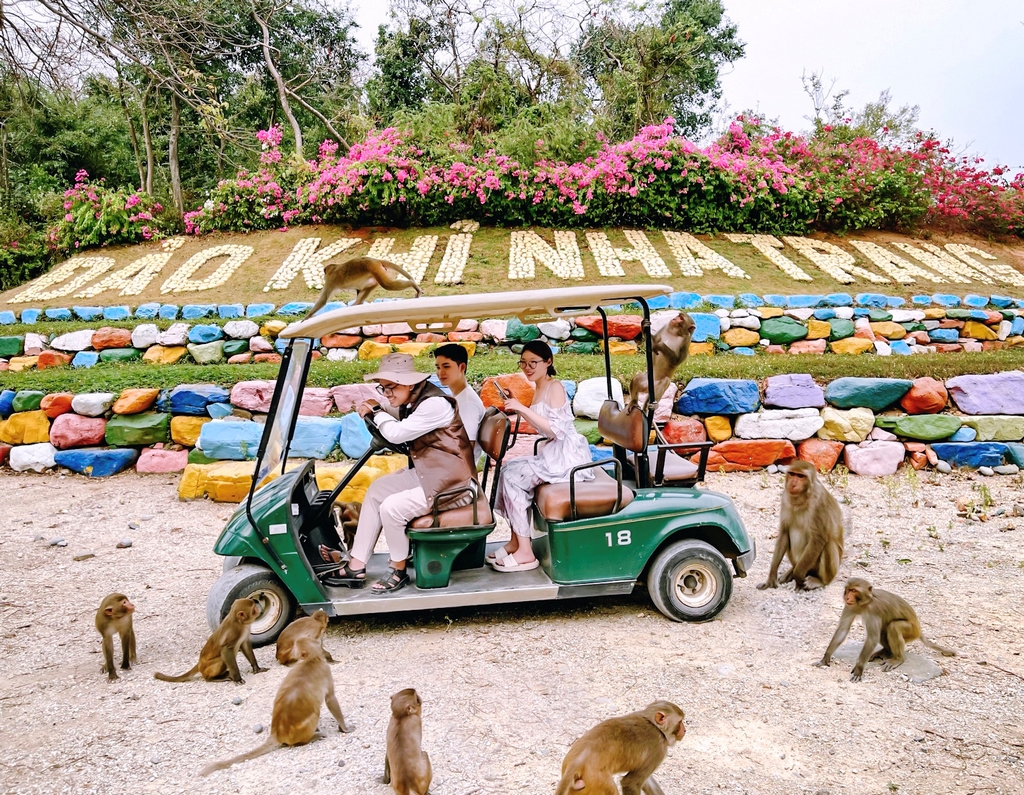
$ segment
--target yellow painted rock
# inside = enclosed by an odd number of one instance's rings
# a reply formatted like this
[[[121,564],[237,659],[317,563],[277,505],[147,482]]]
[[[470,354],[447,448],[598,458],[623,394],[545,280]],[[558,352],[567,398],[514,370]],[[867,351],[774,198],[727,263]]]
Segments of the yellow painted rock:
[[[689,348],[689,355],[710,355],[714,353],[714,344],[706,342],[700,343],[692,343],[691,341]]]
[[[1014,337],[1008,337],[1005,341],[1006,347],[1011,347],[1024,346],[1024,336],[1012,336]]]
[[[860,354],[874,349],[873,341],[857,337],[851,337],[843,339],[832,341],[830,347],[833,352],[839,354]]]
[[[408,460],[406,456],[396,454],[382,455],[373,455],[368,459],[367,464],[380,470],[385,473],[392,473],[404,469],[408,467]]]
[[[461,341],[457,343],[466,350],[469,357],[474,357],[476,350],[476,341]]]
[[[962,336],[984,341],[987,340],[995,340],[999,337],[994,330],[985,324],[978,321],[967,320],[965,323]],[[12,370],[14,360],[12,358]]]
[[[923,310],[924,312],[925,319],[929,319],[940,320],[946,318],[946,311],[944,308],[936,307],[930,307]]]
[[[380,358],[387,354],[392,352],[392,346],[389,344],[375,342],[370,340],[367,340],[359,346],[358,353],[359,360],[370,360]]]
[[[174,364],[181,360],[188,352],[186,347],[182,346],[169,346],[153,345],[148,348],[143,355],[143,361],[152,364]]]
[[[903,326],[891,321],[881,321],[879,322],[873,322],[869,324],[874,334],[891,340],[903,339],[907,333]]]
[[[704,421],[707,434],[710,440],[716,442],[721,442],[729,439],[732,435],[732,429],[730,421],[727,416],[707,416]]]
[[[38,361],[39,356],[19,356],[10,358],[8,368],[10,372],[19,372],[35,368]]]
[[[760,336],[757,332],[744,328],[737,327],[728,329],[724,334],[724,341],[731,347],[745,347],[756,346],[759,342]]]
[[[827,339],[831,333],[831,325],[826,321],[819,320],[811,317],[807,322],[808,328],[807,340]]]
[[[12,413],[6,421],[0,421],[0,441],[9,444],[31,444],[49,442],[50,421],[45,412],[41,410]]]
[[[819,438],[845,442],[863,442],[874,427],[875,417],[870,408],[858,407],[848,410],[839,410],[828,406],[822,409],[821,414],[824,424],[817,434]]]
[[[407,342],[394,345],[394,351],[407,354],[417,357],[420,356],[437,346],[431,343]]]
[[[775,317],[781,317],[784,313],[784,309],[777,307],[761,307],[757,310],[762,319],[774,318]]]
[[[638,346],[636,342],[632,341],[613,340],[609,340],[609,353],[613,355],[636,355],[638,352]]]
[[[278,320],[268,320],[260,328],[260,335],[263,336],[276,338],[277,336],[287,325],[284,321]]]
[[[178,494],[179,500],[191,500],[205,497],[218,502],[238,503],[245,499],[250,489],[255,463],[251,461],[227,461],[213,464],[187,464],[179,482]]]
[[[170,431],[173,442],[188,447],[195,447],[198,438],[203,425],[211,421],[210,417],[180,415],[172,417],[170,424]]]
[[[136,414],[148,410],[156,401],[160,390],[156,388],[135,388],[122,390],[118,400],[113,405],[112,410],[115,414],[124,415]]]

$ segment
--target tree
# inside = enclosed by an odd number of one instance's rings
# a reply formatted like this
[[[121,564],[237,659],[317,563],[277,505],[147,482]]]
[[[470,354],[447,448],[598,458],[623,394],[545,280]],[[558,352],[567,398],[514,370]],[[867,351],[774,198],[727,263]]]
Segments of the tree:
[[[420,40],[431,36],[429,29],[418,19],[409,19],[409,30],[390,31],[385,25],[379,26],[375,50],[375,73],[367,83],[366,87],[369,109],[375,118],[386,123],[399,111],[419,109],[430,95],[427,79],[420,53],[426,49],[438,47],[439,41],[429,46]]]

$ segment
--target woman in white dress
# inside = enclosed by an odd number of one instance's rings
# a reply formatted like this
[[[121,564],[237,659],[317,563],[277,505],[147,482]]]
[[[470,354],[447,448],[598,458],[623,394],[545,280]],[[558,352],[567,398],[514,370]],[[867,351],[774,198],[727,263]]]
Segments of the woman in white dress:
[[[496,509],[509,523],[513,531],[512,539],[487,560],[496,571],[509,572],[530,570],[539,566],[530,541],[532,524],[530,509],[536,487],[542,484],[568,481],[570,469],[592,461],[588,442],[575,428],[569,399],[561,382],[553,377],[556,373],[551,348],[541,340],[534,340],[525,345],[518,365],[536,388],[530,408],[511,397],[504,402],[505,410],[514,412],[529,423],[548,439],[541,447],[537,455],[513,459],[503,466],[499,477]],[[577,480],[588,480],[594,477],[593,470],[585,470],[576,476]]]

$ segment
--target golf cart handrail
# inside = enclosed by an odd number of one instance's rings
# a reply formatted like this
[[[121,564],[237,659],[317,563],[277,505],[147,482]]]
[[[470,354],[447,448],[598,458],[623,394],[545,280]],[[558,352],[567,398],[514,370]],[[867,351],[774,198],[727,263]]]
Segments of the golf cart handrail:
[[[646,299],[669,294],[672,290],[670,286],[655,284],[630,284],[515,291],[466,295],[433,296],[346,306],[292,323],[279,333],[280,338],[318,338],[344,329],[367,325],[404,322],[417,331],[427,331],[430,325],[443,324],[434,328],[451,327],[452,331],[460,320],[513,315],[525,320],[597,313],[599,306],[633,301],[638,298]]]

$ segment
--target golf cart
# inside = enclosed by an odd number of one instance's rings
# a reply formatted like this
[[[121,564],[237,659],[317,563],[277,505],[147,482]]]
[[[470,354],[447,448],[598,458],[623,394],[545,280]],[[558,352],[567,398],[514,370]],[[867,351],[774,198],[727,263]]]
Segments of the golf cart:
[[[755,547],[729,497],[695,487],[703,478],[710,443],[668,443],[654,420],[654,406],[623,408],[613,397],[606,308],[633,301],[640,306],[648,383],[653,382],[651,317],[647,299],[667,294],[671,288],[659,284],[585,287],[437,297],[347,306],[290,324],[278,337],[287,341],[258,453],[252,487],[216,542],[214,552],[225,557],[223,573],[207,597],[206,612],[211,628],[219,623],[234,599],[248,596],[262,601],[264,612],[251,629],[253,645],[271,644],[299,609],[308,614],[321,607],[331,617],[629,594],[642,580],[655,606],[673,621],[706,621],[721,612],[731,596],[733,575],[745,577],[755,557]],[[315,339],[355,326],[405,321],[416,331],[454,329],[460,320],[515,315],[525,322],[597,313],[603,319],[606,395],[597,426],[614,451],[609,457],[574,469],[593,469],[595,478],[541,485],[535,495],[533,547],[541,567],[512,574],[494,572],[484,565],[486,553],[500,545],[486,540],[495,528],[494,502],[497,482],[513,431],[508,416],[493,407],[486,412],[477,438],[486,456],[484,472],[468,506],[432,512],[409,523],[412,586],[392,595],[325,585],[317,545],[322,538],[336,538],[333,504],[370,457],[388,451],[404,454],[367,422],[371,445],[331,490],[318,488],[313,461],[287,461]],[[384,576],[389,555],[378,553],[367,564],[367,579]]]

